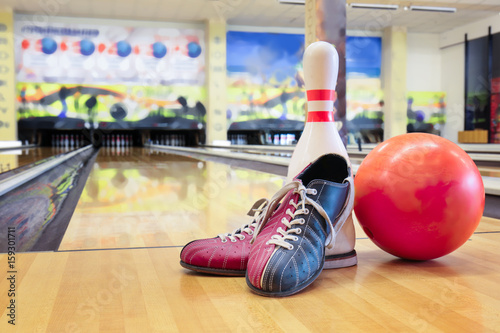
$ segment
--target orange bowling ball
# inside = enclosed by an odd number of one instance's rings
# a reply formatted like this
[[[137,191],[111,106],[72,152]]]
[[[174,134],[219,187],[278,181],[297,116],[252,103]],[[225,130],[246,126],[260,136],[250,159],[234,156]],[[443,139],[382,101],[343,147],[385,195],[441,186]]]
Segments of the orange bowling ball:
[[[360,224],[370,239],[383,250],[393,255],[409,260],[427,260],[437,258],[450,253],[464,244],[477,228],[484,209],[485,197],[484,187],[481,176],[475,164],[465,151],[450,141],[435,135],[420,133],[412,133],[397,136],[382,142],[365,157],[355,176],[355,199],[354,210]]]

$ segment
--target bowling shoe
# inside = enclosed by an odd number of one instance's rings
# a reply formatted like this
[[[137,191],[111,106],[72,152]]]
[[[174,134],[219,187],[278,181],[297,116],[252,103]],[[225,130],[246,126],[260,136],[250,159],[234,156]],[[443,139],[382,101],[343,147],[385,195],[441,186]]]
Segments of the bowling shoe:
[[[354,237],[351,216],[354,199],[354,191],[353,180],[349,164],[344,157],[336,154],[328,154],[320,157],[308,166],[290,183],[284,186],[271,200],[266,207],[254,231],[247,269],[246,280],[251,290],[260,295],[267,296],[288,296],[296,293],[307,287],[318,277],[325,265],[325,246],[329,251],[329,268],[351,267],[357,263],[357,257],[353,246],[354,240],[348,237]],[[352,229],[347,230],[343,227],[347,223]],[[343,244],[336,245],[337,240]]]
[[[230,233],[219,234],[217,237],[192,241],[184,246],[180,255],[180,264],[185,268],[199,272],[218,275],[233,276],[245,276],[250,248],[250,243],[254,230],[257,225],[268,202],[266,199],[261,199],[253,205],[248,214],[254,216],[254,220],[250,223],[246,224]]]

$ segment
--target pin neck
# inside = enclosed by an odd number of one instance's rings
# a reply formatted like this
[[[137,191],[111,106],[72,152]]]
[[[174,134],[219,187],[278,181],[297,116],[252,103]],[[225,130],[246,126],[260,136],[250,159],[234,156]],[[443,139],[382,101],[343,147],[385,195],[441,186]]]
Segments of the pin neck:
[[[326,89],[315,89],[313,90],[307,90],[307,100],[310,101],[333,101],[335,96],[335,92],[334,90]]]
[[[309,111],[307,115],[307,123],[318,122],[334,122],[334,116],[333,111]]]
[[[307,117],[307,123],[314,122],[334,122],[333,106],[336,95],[334,90],[328,89],[312,89],[307,91],[308,110]]]

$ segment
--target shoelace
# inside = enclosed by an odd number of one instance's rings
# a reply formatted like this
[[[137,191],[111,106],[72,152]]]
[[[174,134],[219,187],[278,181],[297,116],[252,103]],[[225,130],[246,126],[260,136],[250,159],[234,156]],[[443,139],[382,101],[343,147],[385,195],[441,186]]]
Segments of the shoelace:
[[[254,231],[251,243],[252,244],[268,220],[271,212],[273,212],[274,208],[270,211],[271,208],[276,206],[289,191],[293,189],[295,193],[300,194],[300,200],[296,205],[292,198],[289,203],[296,208],[295,212],[292,213],[290,209],[285,212],[292,218],[289,223],[285,217],[280,221],[289,229],[283,230],[280,226],[277,230],[280,235],[273,235],[267,243],[284,247],[290,250],[293,250],[293,245],[287,242],[287,240],[297,241],[299,237],[289,234],[301,234],[301,228],[292,228],[292,226],[298,224],[300,225],[305,223],[305,219],[295,219],[295,215],[305,214],[309,214],[309,210],[305,205],[311,205],[326,220],[330,227],[331,232],[327,238],[326,243],[328,248],[333,248],[337,233],[326,211],[316,202],[308,197],[307,194],[315,195],[318,192],[314,189],[308,189],[299,181],[293,181],[286,185],[274,195],[270,202],[265,208],[264,218],[260,219],[259,223]],[[350,190],[353,185],[351,176],[345,179],[350,183],[348,197],[349,205],[354,200]],[[302,209],[297,209],[301,205]]]
[[[266,207],[267,207],[269,201],[266,199],[260,199],[256,201],[250,210],[246,215],[254,216],[254,220],[250,223],[244,225],[230,233],[221,234],[217,235],[224,243],[227,242],[227,238],[229,238],[231,242],[236,242],[238,238],[240,240],[244,240],[246,236],[241,233],[245,233],[251,236],[255,232],[250,228],[256,228],[262,217]]]

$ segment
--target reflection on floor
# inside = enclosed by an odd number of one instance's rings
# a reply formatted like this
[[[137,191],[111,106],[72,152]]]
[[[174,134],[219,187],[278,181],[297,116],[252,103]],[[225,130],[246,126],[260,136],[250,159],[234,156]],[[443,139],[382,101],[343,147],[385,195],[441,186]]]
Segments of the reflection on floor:
[[[145,149],[128,149],[128,154],[121,152],[119,156],[115,152],[102,147],[59,250],[171,246],[180,246],[195,238],[214,236],[220,233],[232,231],[251,219],[245,214],[255,201],[263,197],[270,197],[283,185],[283,177],[263,173],[211,162],[206,162],[167,153]]]

